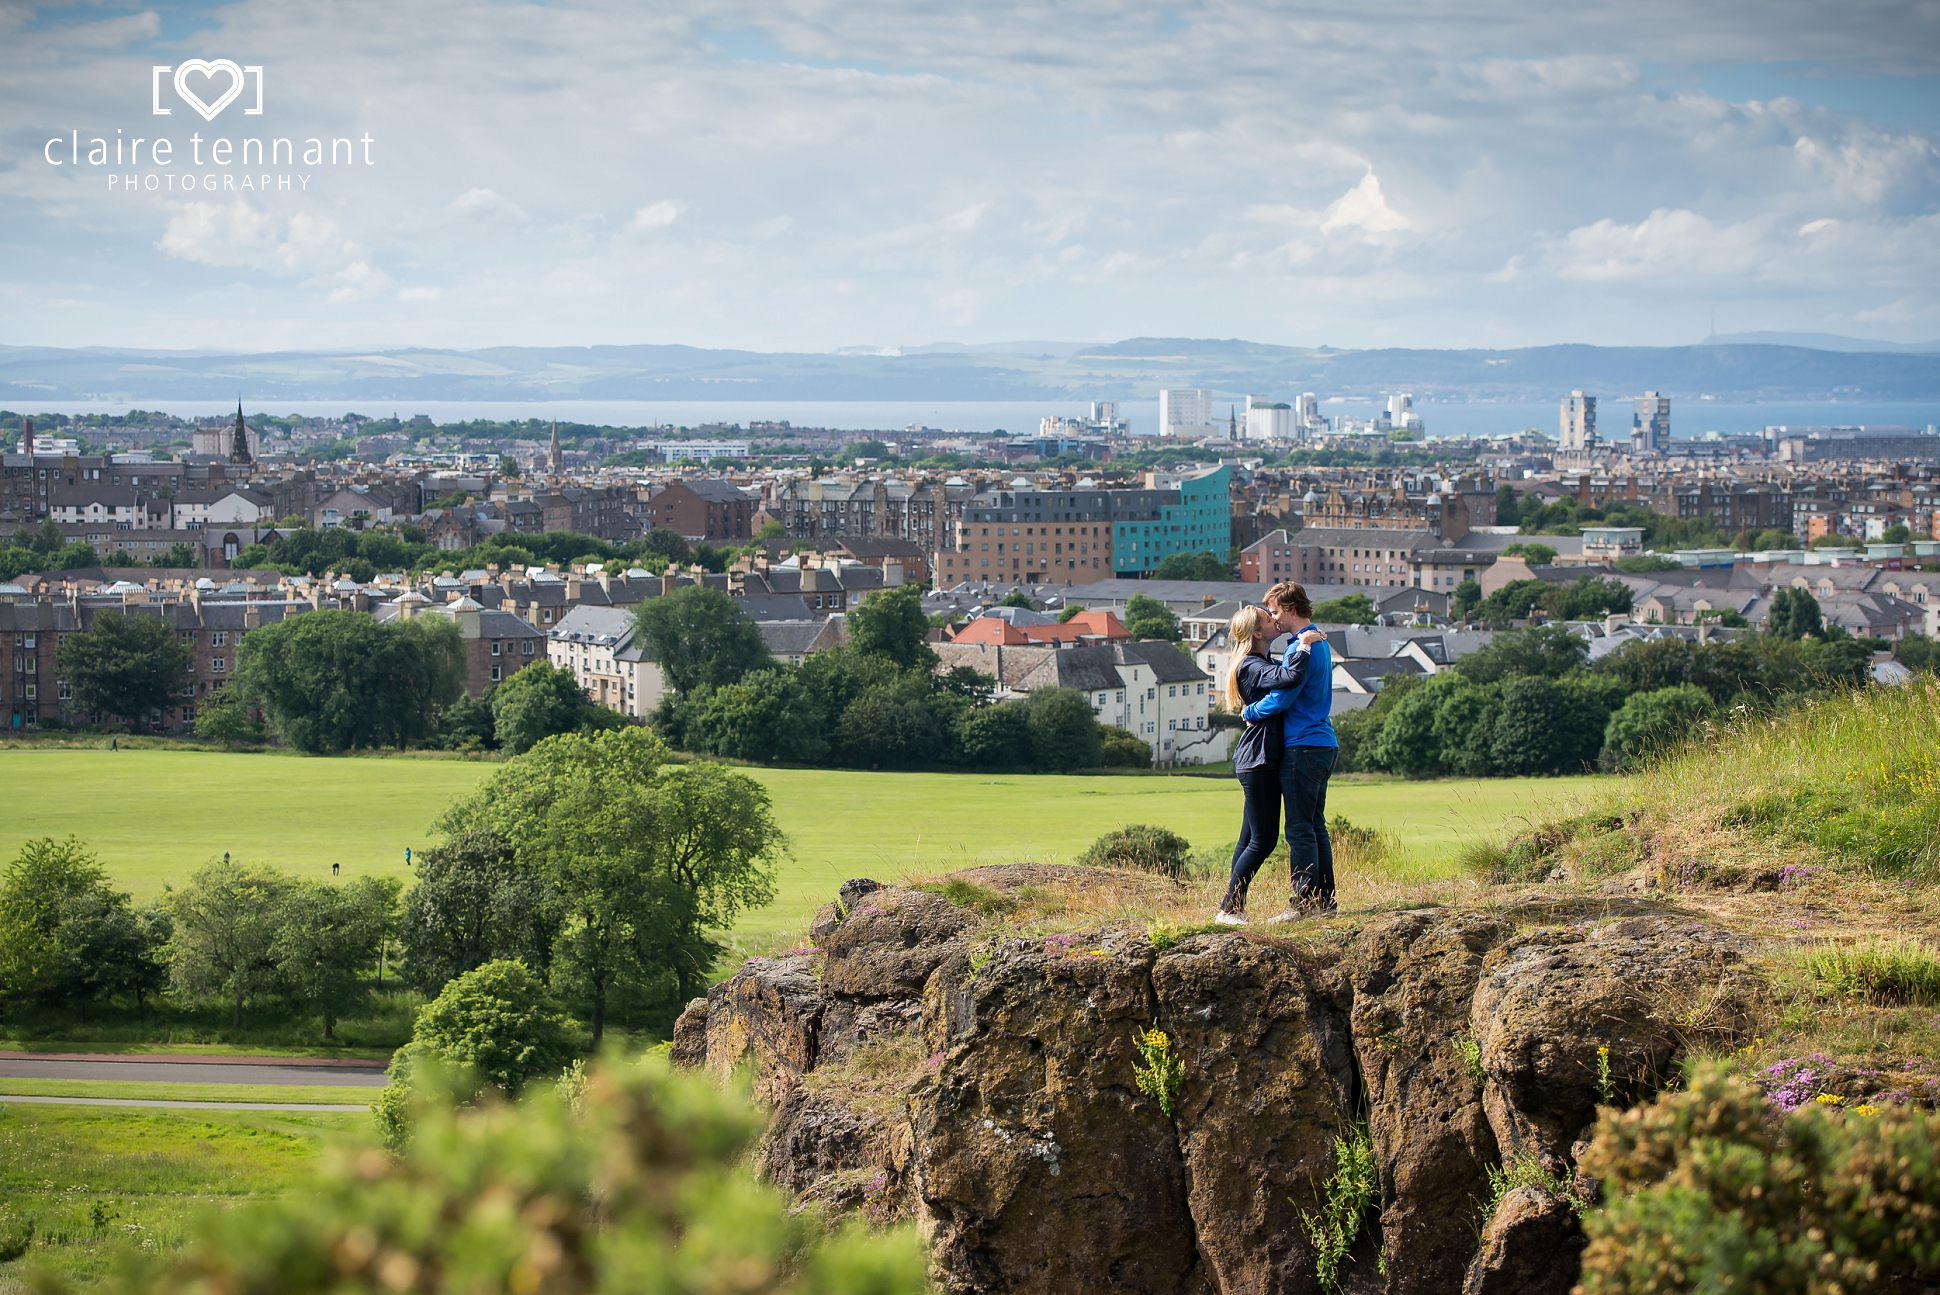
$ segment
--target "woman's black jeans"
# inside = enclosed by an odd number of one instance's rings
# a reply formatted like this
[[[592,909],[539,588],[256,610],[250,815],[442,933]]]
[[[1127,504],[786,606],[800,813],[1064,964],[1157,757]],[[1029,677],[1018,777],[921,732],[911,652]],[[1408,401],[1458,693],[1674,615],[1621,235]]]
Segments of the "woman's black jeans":
[[[1232,860],[1229,888],[1221,905],[1222,911],[1241,913],[1245,911],[1246,896],[1253,877],[1278,844],[1281,785],[1278,767],[1267,765],[1236,774],[1243,792],[1243,818],[1241,831]]]
[[[1286,835],[1288,840],[1294,903],[1332,900],[1335,889],[1332,849],[1326,823],[1325,805],[1327,785],[1339,755],[1336,747],[1288,746],[1277,772],[1286,809]]]

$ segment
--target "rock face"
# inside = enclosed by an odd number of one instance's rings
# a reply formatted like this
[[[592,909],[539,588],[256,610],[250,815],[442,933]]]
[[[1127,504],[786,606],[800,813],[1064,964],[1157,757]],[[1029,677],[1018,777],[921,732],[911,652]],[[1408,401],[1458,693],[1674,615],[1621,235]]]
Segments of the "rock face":
[[[1142,928],[1112,927],[1026,939],[938,894],[853,880],[815,920],[815,954],[753,960],[681,1015],[674,1059],[724,1073],[749,1058],[773,1118],[759,1157],[765,1175],[809,1203],[913,1213],[930,1238],[935,1282],[946,1291],[1252,1295],[1319,1290],[1307,1220],[1320,1216],[1340,1139],[1365,1122],[1375,1151],[1379,1207],[1366,1218],[1342,1291],[1562,1295],[1575,1282],[1582,1239],[1571,1206],[1533,1187],[1508,1192],[1487,1220],[1491,1167],[1529,1156],[1559,1177],[1570,1173],[1604,1086],[1596,1049],[1606,1047],[1619,1095],[1644,1096],[1694,1031],[1726,1036],[1742,1019],[1752,986],[1729,939],[1693,923],[1653,918],[1542,926],[1507,915],[1425,909],[1370,920],[1349,943],[1271,939],[1255,932],[1196,935],[1158,949]],[[1048,884],[1082,888],[1084,870],[1019,865],[966,875],[984,898]],[[1181,1071],[1165,1102],[1140,1086],[1135,1035],[1155,1026],[1166,1034]],[[1150,882],[1107,875],[1115,894]]]
[[[1470,1267],[1462,1295],[1568,1295],[1575,1282],[1585,1238],[1569,1203],[1534,1186],[1522,1186],[1505,1193],[1483,1231],[1481,1248]]]

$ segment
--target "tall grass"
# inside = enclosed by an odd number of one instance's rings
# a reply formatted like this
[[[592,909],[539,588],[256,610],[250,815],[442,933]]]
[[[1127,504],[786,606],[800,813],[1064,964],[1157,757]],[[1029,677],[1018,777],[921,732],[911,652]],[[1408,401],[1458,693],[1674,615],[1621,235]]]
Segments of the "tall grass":
[[[1752,830],[1789,844],[1812,845],[1834,860],[1859,864],[1875,872],[1894,875],[1940,875],[1940,682],[1927,675],[1902,686],[1866,688],[1834,698],[1809,702],[1776,716],[1746,717],[1726,725],[1714,739],[1686,746],[1627,782],[1624,798],[1659,819],[1703,817],[1727,827]]]
[[[1940,1004],[1940,956],[1930,944],[1916,939],[1875,939],[1856,945],[1825,944],[1806,950],[1800,960],[1824,993],[1880,1003]]]

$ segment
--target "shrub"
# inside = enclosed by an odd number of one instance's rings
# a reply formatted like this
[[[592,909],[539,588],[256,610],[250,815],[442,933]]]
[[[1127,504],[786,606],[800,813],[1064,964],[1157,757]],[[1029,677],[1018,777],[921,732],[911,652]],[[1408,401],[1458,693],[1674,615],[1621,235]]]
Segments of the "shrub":
[[[1906,1108],[1814,1103],[1784,1117],[1756,1088],[1713,1065],[1698,1069],[1688,1088],[1624,1112],[1603,1110],[1582,1171],[1603,1181],[1607,1205],[1583,1219],[1589,1237],[1579,1289],[1590,1295],[1725,1291],[1820,1292],[1878,1290],[1884,1277],[1940,1267],[1940,1117]]]
[[[1102,764],[1106,767],[1150,769],[1153,765],[1151,747],[1144,741],[1129,731],[1113,726],[1102,726]]]
[[[1099,838],[1079,859],[1079,863],[1086,866],[1145,871],[1179,879],[1186,875],[1191,846],[1186,839],[1164,828],[1150,825],[1129,825]]]
[[[1712,711],[1711,697],[1702,689],[1688,682],[1654,691],[1633,694],[1612,714],[1603,732],[1604,748],[1599,763],[1612,770],[1638,767],[1653,755],[1689,737]]]
[[[762,1116],[745,1098],[696,1075],[670,1073],[662,1061],[593,1072],[578,1106],[547,1090],[520,1104],[428,1112],[408,1151],[394,1158],[372,1148],[326,1161],[313,1185],[283,1197],[209,1215],[184,1250],[169,1259],[134,1259],[103,1288],[112,1295],[172,1295],[221,1290],[241,1295],[304,1295],[385,1289],[447,1295],[478,1291],[542,1291],[559,1295],[635,1289],[681,1295],[734,1291],[755,1295],[914,1295],[925,1290],[923,1249],[912,1231],[825,1233],[808,1214],[792,1213],[783,1194],[757,1181],[742,1162],[762,1128]]]
[[[530,1077],[559,1071],[571,1054],[570,1028],[565,1018],[552,1009],[543,985],[518,961],[500,959],[454,977],[420,1013],[412,1038],[446,1063],[471,1067],[483,1081],[508,1092],[517,1092]]]
[[[1336,1170],[1322,1188],[1322,1209],[1318,1215],[1302,1211],[1302,1224],[1316,1252],[1316,1278],[1322,1290],[1331,1291],[1339,1286],[1342,1266],[1349,1259],[1367,1212],[1378,1200],[1379,1184],[1370,1134],[1365,1126],[1357,1124],[1335,1139]]]

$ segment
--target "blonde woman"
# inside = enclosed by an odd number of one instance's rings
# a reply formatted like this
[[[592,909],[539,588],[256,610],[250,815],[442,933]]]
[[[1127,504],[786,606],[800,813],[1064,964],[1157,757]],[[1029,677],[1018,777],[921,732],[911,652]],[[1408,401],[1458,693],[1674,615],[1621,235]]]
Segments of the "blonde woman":
[[[1246,897],[1254,876],[1278,843],[1281,800],[1279,766],[1285,749],[1281,722],[1278,716],[1245,725],[1234,749],[1234,769],[1243,791],[1243,820],[1231,867],[1231,879],[1215,921],[1227,925],[1246,925]],[[1293,644],[1284,665],[1272,662],[1268,647],[1280,632],[1275,617],[1259,606],[1247,605],[1234,615],[1229,625],[1233,662],[1220,689],[1224,709],[1236,714],[1278,689],[1296,688],[1306,677],[1312,643],[1325,640],[1318,630],[1310,630]]]

